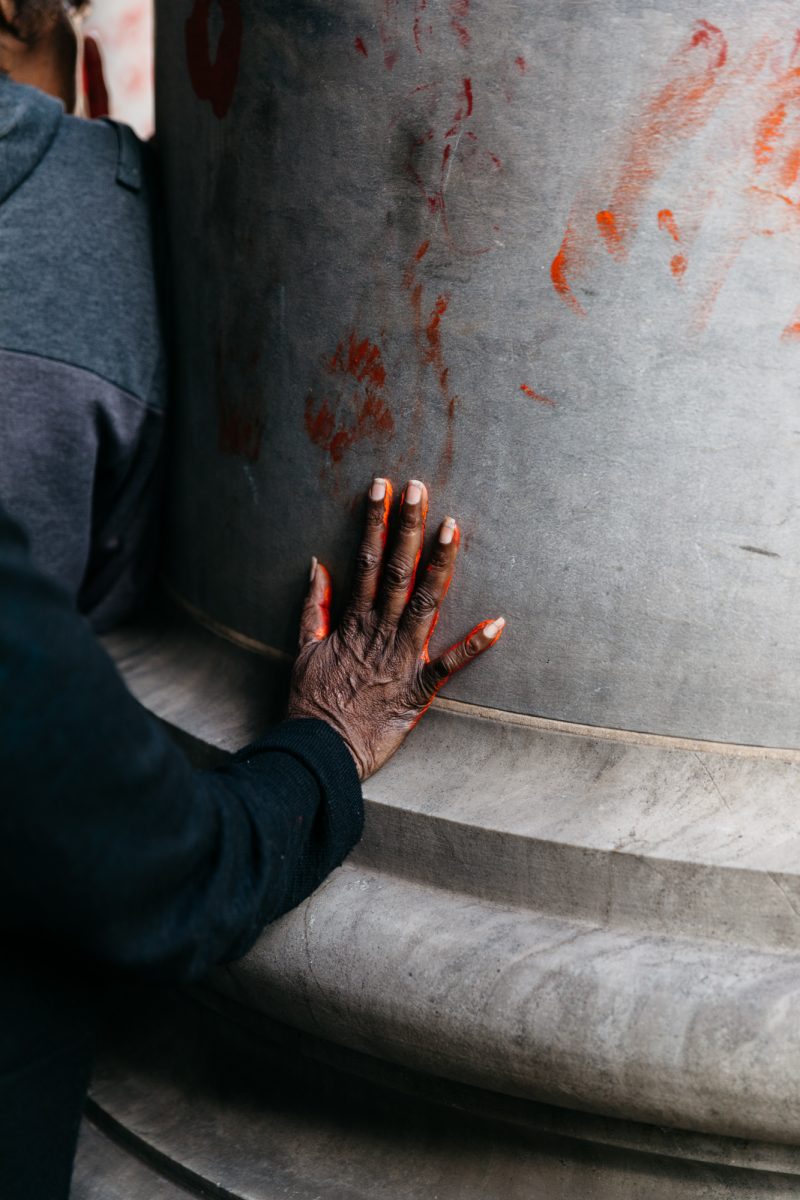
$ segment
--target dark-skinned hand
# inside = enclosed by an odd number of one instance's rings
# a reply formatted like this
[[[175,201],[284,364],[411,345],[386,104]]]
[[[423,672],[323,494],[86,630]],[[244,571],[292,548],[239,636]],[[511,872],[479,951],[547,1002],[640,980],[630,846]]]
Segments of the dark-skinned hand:
[[[397,750],[448,678],[497,642],[506,623],[503,618],[483,622],[461,641],[432,660],[427,648],[450,582],[458,552],[459,532],[455,520],[448,517],[439,527],[438,540],[423,571],[417,572],[423,542],[428,493],[421,482],[410,480],[403,496],[395,536],[388,556],[385,551],[393,491],[388,480],[375,478],[367,500],[366,528],[358,556],[353,595],[338,628],[330,631],[331,582],[327,568],[313,560],[310,587],[301,618],[300,646],[292,677],[288,716],[321,718],[338,731],[350,749],[362,781],[375,772]]]

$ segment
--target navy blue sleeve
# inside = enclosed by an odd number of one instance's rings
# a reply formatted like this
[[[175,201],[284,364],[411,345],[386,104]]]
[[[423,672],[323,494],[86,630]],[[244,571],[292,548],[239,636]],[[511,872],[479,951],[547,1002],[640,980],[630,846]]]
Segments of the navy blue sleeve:
[[[195,979],[216,963],[245,953],[264,925],[306,897],[341,860],[359,838],[363,820],[361,792],[353,759],[339,735],[322,721],[287,721],[216,771],[195,771],[160,726],[129,694],[111,662],[65,594],[32,568],[22,533],[0,509],[0,929],[12,937],[50,941],[97,961],[175,979]]]

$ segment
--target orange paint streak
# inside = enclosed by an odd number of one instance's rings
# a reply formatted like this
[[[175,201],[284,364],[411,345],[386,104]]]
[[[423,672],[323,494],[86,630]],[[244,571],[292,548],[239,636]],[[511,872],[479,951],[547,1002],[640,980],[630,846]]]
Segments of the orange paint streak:
[[[415,252],[414,259],[415,262],[420,262],[427,253],[430,246],[430,240],[425,240],[420,245]]]
[[[657,219],[659,228],[667,232],[676,243],[680,243],[680,234],[672,211],[668,209],[663,209],[659,211]]]
[[[782,101],[769,112],[764,115],[758,123],[754,145],[754,158],[757,166],[760,170],[771,160],[775,152],[776,143],[782,135],[782,128],[786,119],[786,105]]]
[[[579,265],[575,260],[575,237],[572,227],[568,225],[558,252],[552,261],[550,270],[551,280],[556,291],[561,297],[578,315],[585,316],[585,310],[575,296],[568,280],[568,273]]]
[[[786,189],[791,188],[797,181],[800,174],[800,146],[795,146],[787,154],[782,167],[780,178],[781,185]]]
[[[447,293],[438,295],[426,321],[423,315],[424,284],[416,279],[416,262],[423,257],[419,248],[411,264],[403,272],[403,287],[409,294],[414,336],[420,369],[432,368],[441,397],[446,406],[446,436],[440,459],[437,483],[441,486],[447,482],[452,465],[454,446],[454,424],[458,397],[450,391],[449,371],[444,358],[441,331],[442,319],[447,311],[450,297]],[[423,397],[421,390],[418,395],[415,412],[415,424],[422,420]],[[428,243],[423,243],[426,253]]]
[[[596,213],[596,222],[600,233],[611,255],[620,260],[626,258],[626,249],[621,240],[613,211],[608,210],[602,210]]]
[[[702,128],[708,121],[725,93],[718,77],[727,60],[727,42],[721,30],[705,21],[700,21],[688,45],[674,56],[670,65],[670,77],[647,102],[637,126],[630,139],[628,151],[621,163],[610,207],[615,214],[619,239],[625,245],[637,228],[637,210],[651,184],[682,142]]]
[[[528,385],[524,383],[520,385],[520,390],[527,396],[541,403],[551,407],[555,407],[555,401],[542,394],[537,392]]]

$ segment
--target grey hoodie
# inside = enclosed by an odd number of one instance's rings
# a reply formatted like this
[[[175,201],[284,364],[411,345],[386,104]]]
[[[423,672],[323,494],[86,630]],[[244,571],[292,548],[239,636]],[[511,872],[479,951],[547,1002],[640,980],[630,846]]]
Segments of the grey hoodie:
[[[150,195],[143,146],[126,126],[67,117],[58,101],[0,76],[0,501],[25,528],[35,563],[64,586],[97,629],[107,628],[129,613],[142,597],[152,567],[165,384],[153,256]]]

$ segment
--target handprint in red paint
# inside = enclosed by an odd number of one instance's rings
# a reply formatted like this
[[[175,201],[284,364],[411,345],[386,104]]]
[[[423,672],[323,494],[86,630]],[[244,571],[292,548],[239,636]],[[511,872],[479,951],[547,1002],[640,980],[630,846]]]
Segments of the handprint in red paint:
[[[304,417],[306,431],[311,441],[325,450],[333,464],[338,464],[353,445],[368,439],[384,443],[394,435],[394,422],[386,394],[386,372],[380,347],[352,330],[337,346],[332,356],[324,362],[324,371],[329,380],[316,390],[312,389],[306,397]]]

